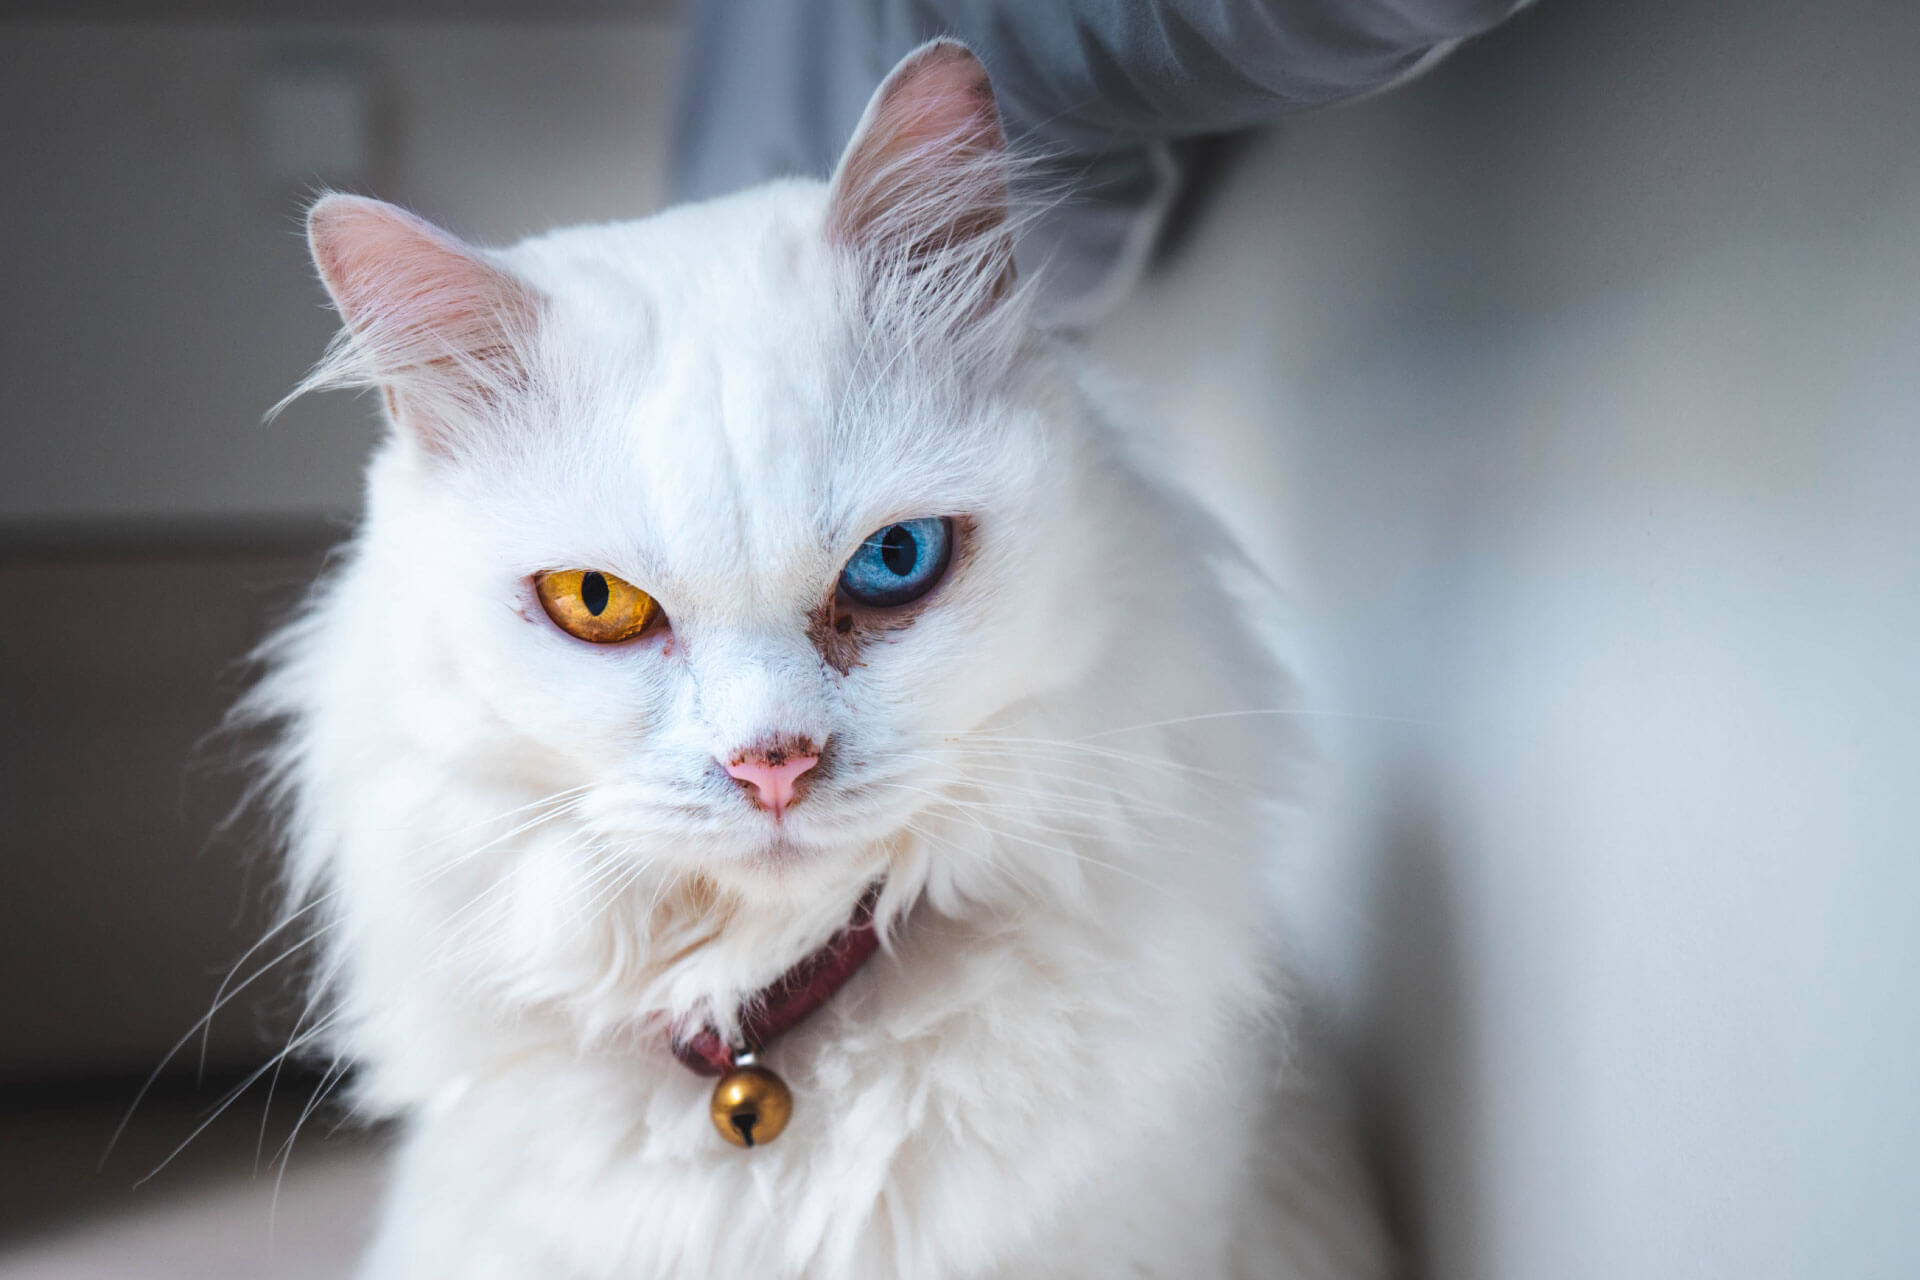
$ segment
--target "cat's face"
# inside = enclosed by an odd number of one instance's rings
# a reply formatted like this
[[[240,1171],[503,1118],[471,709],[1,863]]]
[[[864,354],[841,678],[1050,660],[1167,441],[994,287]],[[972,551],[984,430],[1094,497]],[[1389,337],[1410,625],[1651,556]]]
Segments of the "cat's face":
[[[998,156],[999,129],[975,65],[935,49],[884,85],[831,189],[793,183],[623,226],[567,231],[485,257],[383,205],[331,197],[314,213],[315,256],[383,386],[400,427],[374,468],[365,554],[394,586],[390,638],[418,678],[409,715],[436,750],[499,763],[569,795],[591,835],[739,884],[830,878],[901,830],[948,779],[947,739],[1077,669],[1099,629],[1097,583],[1107,556],[1076,493],[1073,438],[1047,412],[1045,377],[1026,356],[1008,295],[1003,186],[984,163]]]

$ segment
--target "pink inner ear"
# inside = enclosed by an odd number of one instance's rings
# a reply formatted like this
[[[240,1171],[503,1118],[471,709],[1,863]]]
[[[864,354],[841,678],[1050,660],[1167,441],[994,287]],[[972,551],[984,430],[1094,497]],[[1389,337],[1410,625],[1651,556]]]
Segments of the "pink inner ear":
[[[829,234],[839,242],[869,249],[915,250],[982,234],[1002,224],[1006,219],[1005,141],[987,72],[963,45],[943,40],[927,44],[904,59],[877,91],[835,175],[828,219]]]
[[[501,393],[525,381],[522,346],[538,312],[530,291],[453,236],[394,206],[361,197],[329,194],[309,211],[308,236],[313,258],[374,378],[384,384],[397,417],[405,418],[432,448],[445,449],[450,423],[462,410],[496,401]]]
[[[982,152],[999,148],[1002,144],[998,113],[986,69],[961,45],[939,41],[905,60],[880,88],[875,106],[875,122],[883,122],[891,149],[911,150],[931,144],[946,145]]]
[[[515,325],[531,317],[531,299],[520,285],[450,234],[394,206],[357,196],[329,195],[315,205],[308,218],[309,239],[316,265],[350,328],[373,347],[373,354],[403,358],[400,368],[421,358],[482,355]]]

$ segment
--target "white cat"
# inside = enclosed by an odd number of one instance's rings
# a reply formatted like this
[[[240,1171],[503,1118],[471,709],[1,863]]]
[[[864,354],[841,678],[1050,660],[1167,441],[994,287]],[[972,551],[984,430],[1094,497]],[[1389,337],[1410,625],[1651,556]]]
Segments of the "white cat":
[[[1082,391],[1073,354],[1035,330],[1012,266],[1005,144],[984,71],[961,45],[936,41],[910,55],[879,90],[831,183],[789,181],[628,224],[571,229],[485,253],[383,203],[329,195],[312,208],[309,240],[348,332],[307,386],[379,385],[394,427],[371,465],[364,525],[303,618],[268,646],[269,672],[245,711],[277,726],[272,779],[285,814],[296,925],[315,925],[323,1015],[302,1036],[351,1068],[357,1110],[399,1119],[399,1155],[367,1277],[1359,1277],[1384,1271],[1375,1225],[1349,1158],[1286,1065],[1270,866],[1297,751],[1268,717],[1213,714],[1283,705],[1287,686],[1226,585],[1244,565],[1215,524],[1148,476]],[[771,1094],[716,1122],[695,1044],[721,1059],[746,1046],[791,1089],[790,1125]],[[881,949],[843,984],[815,983],[771,1035],[789,970],[842,959],[869,907]]]

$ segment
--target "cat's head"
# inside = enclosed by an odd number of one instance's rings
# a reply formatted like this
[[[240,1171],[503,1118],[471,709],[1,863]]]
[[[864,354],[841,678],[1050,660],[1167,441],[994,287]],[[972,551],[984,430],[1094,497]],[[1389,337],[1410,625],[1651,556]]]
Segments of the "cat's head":
[[[314,383],[378,386],[396,427],[374,465],[354,587],[337,603],[400,679],[387,709],[408,759],[496,775],[524,791],[566,796],[593,839],[699,872],[743,892],[784,893],[858,873],[951,778],[947,738],[1079,673],[1103,629],[1101,579],[1122,562],[1081,479],[1097,462],[1070,389],[1035,338],[1013,268],[1005,143],[984,70],[962,46],[938,41],[909,56],[880,88],[830,183],[792,181],[628,224],[563,230],[500,252],[480,251],[387,204],[329,195],[311,210],[310,244],[348,332]]]

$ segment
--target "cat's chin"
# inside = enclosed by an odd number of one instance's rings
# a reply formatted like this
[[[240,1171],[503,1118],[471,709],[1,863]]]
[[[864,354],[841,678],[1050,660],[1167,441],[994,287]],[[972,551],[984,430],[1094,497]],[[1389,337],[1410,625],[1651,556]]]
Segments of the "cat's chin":
[[[776,870],[796,867],[814,862],[831,852],[815,842],[799,839],[786,829],[777,829],[763,834],[750,844],[742,860],[747,866],[758,866]]]
[[[817,890],[837,891],[865,871],[877,876],[887,863],[891,832],[851,829],[835,823],[816,820],[805,824],[792,822],[749,824],[761,829],[743,831],[727,853],[702,871],[738,891],[757,897],[770,891],[783,898],[796,894],[807,895]]]
[[[728,831],[728,842],[734,846],[734,859],[742,863],[776,873],[820,864],[843,865],[850,859],[868,859],[874,849],[900,836],[899,820],[877,813],[851,814],[794,811],[777,821],[762,813],[752,814]]]
[[[830,871],[845,864],[851,859],[863,858],[871,846],[871,842],[852,839],[826,832],[801,833],[783,827],[757,834],[746,843],[736,861],[749,872],[784,877]]]

